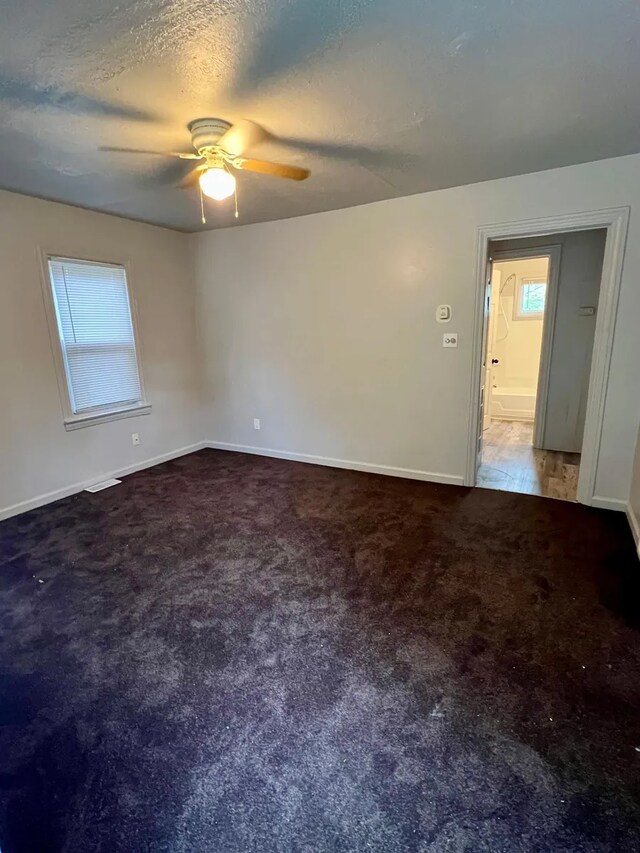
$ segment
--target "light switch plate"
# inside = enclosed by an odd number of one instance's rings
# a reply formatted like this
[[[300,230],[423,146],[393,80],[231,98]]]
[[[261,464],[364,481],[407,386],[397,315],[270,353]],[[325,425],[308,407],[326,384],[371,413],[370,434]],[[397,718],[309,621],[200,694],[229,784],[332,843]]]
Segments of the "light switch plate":
[[[443,336],[443,347],[448,348],[453,348],[457,347],[458,343],[458,333],[445,333]]]
[[[450,305],[444,304],[438,306],[436,310],[436,321],[442,323],[451,321],[452,314],[452,310]]]

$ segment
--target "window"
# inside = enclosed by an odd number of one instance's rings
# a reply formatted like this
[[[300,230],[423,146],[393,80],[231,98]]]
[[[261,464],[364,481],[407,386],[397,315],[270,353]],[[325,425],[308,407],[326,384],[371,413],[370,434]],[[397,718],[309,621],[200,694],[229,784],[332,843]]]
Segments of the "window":
[[[48,271],[62,366],[68,397],[65,407],[65,424],[69,429],[132,414],[146,414],[150,409],[144,398],[125,270],[124,266],[49,256]]]
[[[515,301],[515,319],[542,319],[544,312],[546,293],[546,280],[540,278],[522,277],[518,281],[517,297]]]

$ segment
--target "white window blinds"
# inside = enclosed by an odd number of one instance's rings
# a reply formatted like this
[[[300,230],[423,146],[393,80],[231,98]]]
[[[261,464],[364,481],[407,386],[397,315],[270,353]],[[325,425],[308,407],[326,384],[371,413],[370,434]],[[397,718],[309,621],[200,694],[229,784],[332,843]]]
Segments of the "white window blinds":
[[[49,270],[55,308],[67,379],[71,408],[74,414],[120,408],[139,403],[141,399],[141,387],[125,270],[122,266],[95,263],[56,257],[49,257]]]

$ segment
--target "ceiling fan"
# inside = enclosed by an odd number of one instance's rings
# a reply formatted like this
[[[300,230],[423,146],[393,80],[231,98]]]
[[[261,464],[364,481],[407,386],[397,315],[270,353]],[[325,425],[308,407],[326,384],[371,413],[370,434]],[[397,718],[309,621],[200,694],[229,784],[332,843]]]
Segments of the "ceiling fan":
[[[204,118],[192,121],[188,126],[195,152],[168,152],[103,146],[100,150],[128,153],[156,155],[203,161],[180,182],[179,187],[188,187],[198,183],[201,195],[201,206],[203,223],[205,219],[202,194],[218,201],[228,198],[236,192],[236,179],[231,169],[260,173],[300,181],[306,179],[310,173],[308,169],[267,161],[248,158],[244,156],[248,149],[270,138],[270,134],[257,123],[244,119],[233,125],[224,120],[215,118]]]

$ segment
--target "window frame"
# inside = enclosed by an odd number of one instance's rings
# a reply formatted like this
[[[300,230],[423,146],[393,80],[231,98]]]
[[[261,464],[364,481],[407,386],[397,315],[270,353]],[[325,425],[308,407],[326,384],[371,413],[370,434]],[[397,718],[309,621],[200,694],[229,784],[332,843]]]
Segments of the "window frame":
[[[106,259],[98,257],[90,257],[74,252],[56,252],[40,248],[41,280],[48,328],[65,430],[69,431],[115,420],[149,414],[152,406],[147,400],[142,365],[142,353],[138,326],[137,305],[129,261],[125,259]],[[140,400],[134,403],[105,405],[86,410],[79,414],[73,411],[72,392],[63,343],[61,338],[49,266],[50,259],[124,268],[140,388]]]
[[[526,275],[517,275],[513,307],[513,319],[518,321],[537,320],[543,320],[546,309],[549,283],[548,274],[542,283],[536,276]],[[522,311],[521,307],[522,301],[522,294],[525,284],[544,283],[545,287],[545,292],[544,305],[542,311],[530,312]]]

